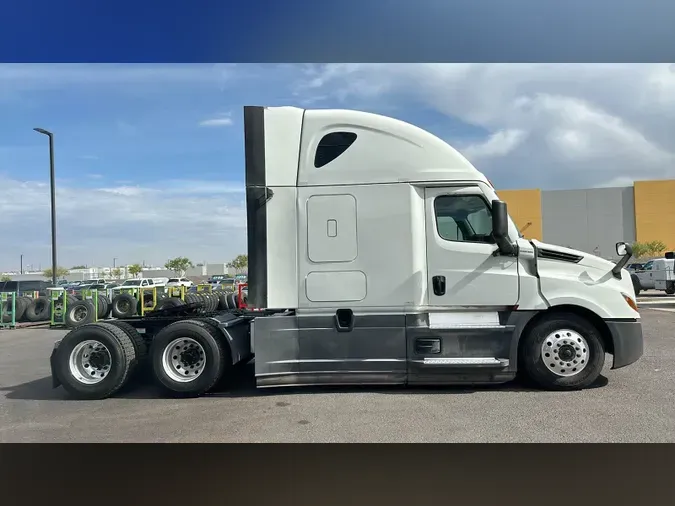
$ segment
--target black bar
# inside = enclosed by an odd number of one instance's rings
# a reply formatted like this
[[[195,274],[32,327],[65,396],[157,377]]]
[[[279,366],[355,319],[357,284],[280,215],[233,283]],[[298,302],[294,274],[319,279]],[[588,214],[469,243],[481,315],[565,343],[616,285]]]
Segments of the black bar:
[[[49,133],[49,140],[50,162],[50,174],[51,196],[51,223],[52,257],[52,280],[53,286],[56,286],[57,280],[57,260],[56,237],[56,213],[55,190],[55,179],[54,156],[54,143],[53,134]]]

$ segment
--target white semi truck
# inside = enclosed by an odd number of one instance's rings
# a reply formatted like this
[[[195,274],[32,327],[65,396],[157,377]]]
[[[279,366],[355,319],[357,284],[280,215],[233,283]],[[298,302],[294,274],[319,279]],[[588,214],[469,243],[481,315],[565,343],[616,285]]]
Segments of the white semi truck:
[[[103,398],[114,394],[143,365],[151,367],[156,380],[170,396],[198,396],[210,390],[234,365],[253,360],[256,386],[466,384],[508,382],[519,373],[544,390],[580,389],[592,385],[604,367],[606,353],[612,354],[614,370],[636,362],[643,353],[642,328],[630,275],[623,268],[631,256],[630,245],[616,243],[622,259],[616,264],[590,254],[523,238],[489,180],[454,148],[428,132],[396,119],[358,111],[245,106],[244,110],[247,218],[249,267],[247,307],[207,313],[199,304],[179,305],[141,317],[85,325],[70,332],[54,347],[51,360],[54,387],[61,385],[77,398]]]

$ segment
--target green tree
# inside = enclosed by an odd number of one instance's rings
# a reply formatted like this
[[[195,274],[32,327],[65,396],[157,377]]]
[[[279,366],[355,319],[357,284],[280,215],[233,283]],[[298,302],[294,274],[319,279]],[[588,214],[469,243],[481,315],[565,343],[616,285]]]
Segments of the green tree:
[[[174,272],[180,277],[184,276],[188,268],[194,267],[193,263],[189,259],[185,257],[176,257],[178,258],[171,259],[166,262],[164,266],[165,268]]]
[[[651,242],[647,243],[648,249],[650,256],[655,257],[660,257],[667,248],[666,244],[660,240],[656,240]]]
[[[645,258],[648,254],[648,248],[647,243],[637,242],[632,243],[632,247],[633,255],[636,259]]]
[[[248,264],[248,256],[244,254],[237,255],[237,257],[227,264],[227,268],[233,268],[237,274],[239,274],[247,270]]]
[[[84,265],[76,265],[71,268],[72,270],[81,269],[86,269],[86,266]]]
[[[121,269],[119,268],[113,268],[111,272],[112,277],[116,279],[120,279],[121,275]]]
[[[11,276],[7,275],[2,275],[0,278],[0,282],[5,282],[10,281],[12,280]]]
[[[637,242],[637,241],[632,244],[633,250],[633,256],[636,258],[650,258],[657,257],[661,256],[668,246],[662,241]]]
[[[69,274],[69,270],[62,267],[57,267],[56,274],[56,278],[60,278],[64,277]],[[53,277],[52,268],[48,268],[43,271],[43,276],[48,279],[52,279]]]
[[[132,276],[136,277],[142,272],[142,268],[140,264],[134,264],[129,266],[127,270],[129,274],[133,275]]]
[[[636,242],[632,243],[633,255],[636,258],[645,258],[658,257],[662,255],[667,248],[666,244],[659,240],[644,242]]]

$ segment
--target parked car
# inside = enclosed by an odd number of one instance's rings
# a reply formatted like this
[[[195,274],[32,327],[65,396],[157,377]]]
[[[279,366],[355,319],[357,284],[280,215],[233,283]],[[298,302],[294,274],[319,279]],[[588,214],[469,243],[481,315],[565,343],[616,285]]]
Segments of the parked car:
[[[145,288],[149,288],[155,286],[152,279],[148,278],[139,278],[135,279],[130,279],[126,280],[120,285],[112,289],[115,291],[117,291],[128,288],[138,288],[140,287]]]
[[[655,283],[653,269],[654,260],[650,260],[643,265],[641,269],[635,271],[635,274],[640,284],[640,290],[649,290],[655,288]]]
[[[170,280],[170,278],[166,277],[160,277],[156,278],[152,278],[153,283],[155,286],[162,287],[167,285],[167,284]]]
[[[220,277],[217,279],[212,279],[207,282],[212,285],[213,289],[229,288],[233,288],[235,284],[235,279],[230,277]]]
[[[84,284],[84,281],[73,281],[65,284],[60,287],[61,288],[65,289],[67,291],[71,291],[75,288],[80,286],[80,285]]]
[[[176,287],[183,286],[187,288],[192,287],[193,283],[190,279],[183,277],[179,277],[181,278],[169,278],[167,283],[166,284],[167,287]]]
[[[95,279],[91,279],[85,280],[81,283],[84,284],[89,285],[92,284],[105,284],[106,282],[107,281],[103,278],[93,278]]]
[[[0,292],[15,292],[20,295],[21,295],[38,291],[40,296],[48,296],[48,290],[52,285],[49,281],[29,280],[27,281],[4,281],[0,282]]]
[[[83,284],[76,287],[72,289],[72,293],[77,296],[81,294],[83,290],[90,290],[105,291],[111,288],[117,287],[119,285],[116,283],[94,283],[90,284]]]

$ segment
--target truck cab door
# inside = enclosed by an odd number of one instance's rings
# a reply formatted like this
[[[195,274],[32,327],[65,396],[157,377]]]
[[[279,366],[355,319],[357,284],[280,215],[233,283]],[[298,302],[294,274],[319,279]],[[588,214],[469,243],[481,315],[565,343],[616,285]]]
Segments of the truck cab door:
[[[467,307],[491,309],[516,305],[519,298],[518,257],[498,255],[498,247],[491,236],[492,222],[490,204],[478,186],[465,187],[427,188],[425,192],[427,257],[429,296],[429,306],[441,308],[456,308]]]
[[[513,329],[506,324],[505,316],[519,301],[519,280],[517,256],[501,254],[492,236],[491,196],[486,196],[478,186],[465,187],[425,188],[425,201],[428,292],[428,312],[411,319],[406,327],[408,366],[408,383],[413,384],[438,384],[484,378],[486,374],[493,378],[504,377],[507,381],[512,373],[509,367]],[[509,237],[512,242],[517,238]]]

